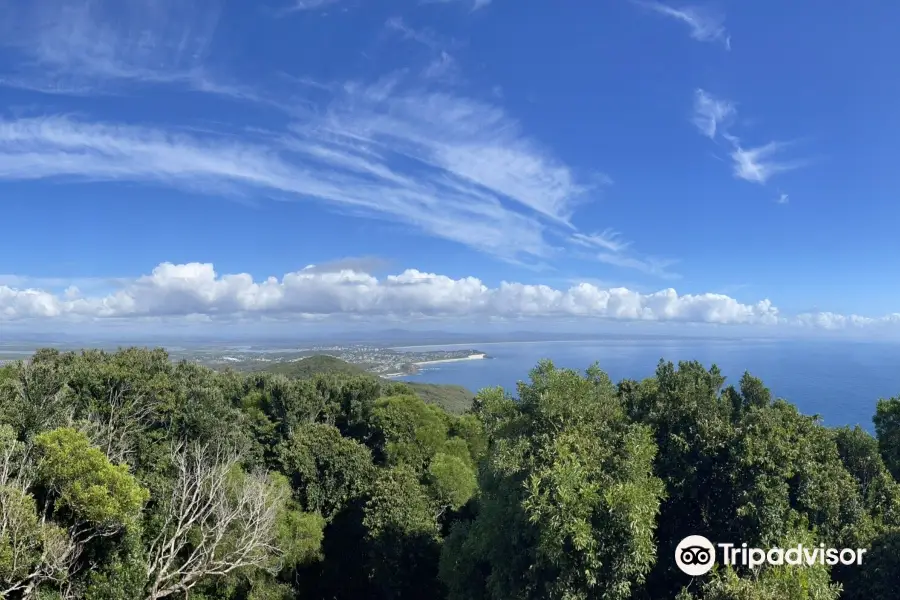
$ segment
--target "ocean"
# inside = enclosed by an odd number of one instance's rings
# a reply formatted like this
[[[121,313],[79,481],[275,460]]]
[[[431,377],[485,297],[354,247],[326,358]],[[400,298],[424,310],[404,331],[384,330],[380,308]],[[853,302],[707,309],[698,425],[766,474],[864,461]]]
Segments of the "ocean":
[[[416,349],[476,349],[487,353],[490,358],[424,366],[419,374],[400,380],[462,385],[474,391],[487,387],[501,386],[515,394],[517,380],[527,380],[529,371],[541,358],[550,358],[556,366],[584,370],[595,362],[616,382],[624,378],[640,379],[652,375],[660,358],[675,361],[697,360],[708,367],[715,363],[727,378],[727,382],[736,384],[745,370],[760,378],[775,395],[791,401],[805,414],[818,414],[828,426],[859,425],[873,432],[872,420],[877,399],[900,395],[900,343],[833,341],[690,339],[616,339],[603,341],[476,343],[421,347]]]

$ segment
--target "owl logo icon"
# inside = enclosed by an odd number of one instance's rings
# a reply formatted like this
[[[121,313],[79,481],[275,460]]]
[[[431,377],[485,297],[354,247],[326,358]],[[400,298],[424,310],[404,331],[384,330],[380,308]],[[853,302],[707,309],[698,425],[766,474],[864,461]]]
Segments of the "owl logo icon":
[[[675,553],[676,564],[682,572],[693,577],[703,575],[710,571],[715,562],[715,547],[707,538],[697,535],[692,535],[683,539],[676,548]]]

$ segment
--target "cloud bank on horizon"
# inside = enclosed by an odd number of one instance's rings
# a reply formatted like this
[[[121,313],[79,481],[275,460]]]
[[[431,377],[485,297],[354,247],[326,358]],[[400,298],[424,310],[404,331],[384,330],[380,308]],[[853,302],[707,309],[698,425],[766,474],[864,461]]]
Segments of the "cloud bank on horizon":
[[[746,305],[727,295],[710,293],[680,295],[672,288],[644,294],[624,288],[603,289],[591,283],[580,283],[567,289],[507,282],[491,288],[475,277],[454,278],[410,269],[380,279],[358,268],[372,262],[368,258],[354,265],[352,261],[336,261],[330,265],[310,265],[298,271],[257,281],[248,273],[218,274],[211,263],[159,264],[150,274],[118,282],[118,289],[107,294],[85,294],[74,285],[59,293],[0,284],[0,314],[7,322],[49,319],[68,321],[173,318],[198,318],[226,322],[235,318],[310,319],[329,317],[424,319],[434,318],[543,319],[578,317],[622,321],[654,321],[734,325],[780,325],[809,326],[829,330],[881,326],[900,326],[900,312],[876,318],[820,312],[785,316],[767,299]]]
[[[353,0],[290,0],[239,8],[217,0],[38,0],[26,4],[0,0],[0,98],[0,191],[9,201],[0,248],[0,316],[3,322],[232,318],[303,319],[335,317],[542,319],[569,318],[755,325],[800,325],[836,329],[900,324],[898,314],[860,287],[856,299],[810,298],[787,266],[794,255],[809,278],[821,278],[840,264],[821,247],[821,265],[803,258],[820,228],[846,228],[845,222],[803,212],[805,197],[836,206],[813,172],[809,143],[797,141],[827,124],[776,111],[790,105],[787,74],[774,71],[745,86],[731,78],[764,58],[743,13],[726,20],[721,7],[638,0],[572,10],[533,9],[563,62],[549,60],[507,16],[518,9],[501,0],[419,0],[363,3]],[[613,55],[585,55],[587,40],[570,31],[573,20],[596,21],[606,43],[634,56],[634,72],[621,72]],[[353,254],[386,257],[396,274],[377,278],[371,263],[322,269],[323,260]],[[628,87],[658,73],[651,65],[664,55],[684,68],[655,89]],[[712,292],[734,286],[759,292],[754,300]],[[296,270],[298,257],[313,257],[319,267]],[[579,59],[591,60],[597,73],[588,78]],[[704,222],[727,222],[734,235]],[[689,68],[703,59],[718,67]],[[850,310],[803,310],[811,305]],[[783,240],[778,249],[761,239]],[[771,94],[757,91],[772,80]]]

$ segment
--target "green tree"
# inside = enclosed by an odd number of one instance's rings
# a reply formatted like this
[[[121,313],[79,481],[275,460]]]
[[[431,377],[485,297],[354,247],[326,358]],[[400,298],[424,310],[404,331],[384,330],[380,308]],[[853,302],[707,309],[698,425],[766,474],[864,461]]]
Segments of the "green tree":
[[[66,530],[53,522],[40,519],[36,499],[29,493],[34,469],[26,461],[25,445],[16,440],[16,433],[12,427],[3,424],[0,428],[0,510],[0,597],[6,598],[15,593],[26,594],[33,592],[42,583],[58,583],[67,580],[78,551],[78,547]]]
[[[750,572],[739,573],[733,567],[716,565],[711,573],[699,580],[699,598],[706,600],[837,600],[841,595],[841,585],[832,582],[829,573],[829,566],[821,564],[805,565],[770,565],[766,564]],[[800,544],[807,548],[815,547],[819,543],[813,533],[802,529],[797,529],[789,532],[782,538],[774,542],[773,546],[785,549],[795,547]],[[682,589],[676,600],[690,600],[695,597],[689,591],[691,585]]]
[[[713,540],[737,540],[765,548],[795,530],[814,529],[817,541],[838,546],[863,547],[876,531],[876,522],[869,513],[859,485],[843,461],[834,435],[813,417],[802,415],[789,402],[774,400],[759,380],[744,373],[739,391],[732,387],[722,389],[725,380],[714,366],[708,370],[698,363],[680,363],[676,370],[672,364],[662,362],[653,380],[620,383],[619,393],[632,418],[652,426],[659,447],[654,472],[666,482],[667,497],[662,506],[658,532],[658,549],[660,556],[671,556],[677,543],[686,536],[700,532]],[[659,561],[648,580],[647,591],[652,597],[669,594],[688,579],[676,569],[673,561]]]
[[[97,350],[85,351],[67,361],[67,385],[71,391],[78,420],[95,445],[99,447],[115,462],[128,462],[132,467],[140,468],[142,457],[140,449],[147,431],[160,419],[160,411],[171,399],[171,376],[173,367],[165,350],[148,350],[137,348],[129,348],[112,354]]]
[[[113,552],[104,557],[105,559],[88,571],[83,591],[84,600],[120,600],[124,598],[144,599],[146,579],[145,564],[143,558],[142,532],[137,530],[128,530],[118,541]]]
[[[148,494],[129,473],[126,465],[113,465],[98,448],[91,446],[85,435],[71,429],[58,429],[36,435],[34,451],[30,456],[25,445],[17,441],[12,427],[3,425],[0,429],[0,587],[0,596],[7,597],[15,592],[25,597],[40,591],[69,590],[79,566],[78,561],[90,541],[110,535],[135,524]],[[36,483],[41,501],[29,492]]]
[[[844,427],[834,430],[834,436],[842,462],[856,482],[867,512],[873,519],[877,527],[900,527],[900,486],[889,473],[879,452],[878,441],[857,425],[855,428]]]
[[[149,498],[149,492],[136,481],[125,464],[114,465],[100,449],[92,445],[85,434],[70,428],[62,428],[39,434],[35,440],[38,461],[37,466],[37,479],[52,492],[54,513],[62,511],[70,513],[76,523],[101,530],[113,530],[133,524],[138,517],[144,504]]]
[[[467,585],[474,586],[470,594],[499,600],[509,598],[628,599],[655,560],[653,533],[663,485],[651,472],[656,449],[648,428],[629,423],[608,377],[594,367],[583,378],[573,371],[557,369],[547,360],[532,371],[530,384],[520,384],[518,406],[508,406],[500,393],[477,400],[475,410],[492,415],[488,430],[492,432],[491,448],[484,467],[478,515],[470,527],[454,529],[454,542],[447,550],[474,552],[474,556],[442,558],[447,585],[459,598]],[[479,581],[462,582],[453,577],[472,575],[473,569],[488,572],[485,589]]]
[[[480,391],[468,412],[457,415],[422,401],[408,385],[353,372],[305,374],[300,380],[266,373],[219,372],[185,361],[174,365],[164,350],[128,348],[115,352],[39,350],[30,360],[0,367],[0,597],[108,600],[190,596],[196,600],[286,600],[290,598],[500,600],[560,599],[836,600],[891,597],[900,585],[900,484],[897,480],[900,399],[880,400],[874,420],[877,439],[859,427],[828,428],[772,393],[748,372],[732,387],[715,366],[660,361],[654,377],[615,384],[595,366],[582,375],[541,362],[515,397],[499,387]],[[720,568],[690,584],[671,559],[674,545],[695,532],[717,541],[741,541],[763,547],[795,542],[869,548],[862,566],[767,566],[753,570]]]
[[[374,442],[376,450],[386,463],[391,466],[406,465],[420,473],[426,469],[431,459],[445,444],[448,434],[448,415],[438,407],[426,404],[416,395],[381,398],[375,402],[372,417],[372,427],[375,433]]]
[[[433,458],[428,468],[426,478],[429,489],[438,507],[438,516],[448,509],[458,510],[475,495],[478,486],[475,473],[467,462],[458,456],[438,452]]]
[[[735,458],[732,465],[738,479],[734,490],[738,503],[737,512],[742,540],[765,545],[785,537],[793,528],[806,525],[816,528],[818,541],[837,547],[862,547],[873,535],[873,523],[866,513],[857,483],[843,465],[833,436],[814,419],[800,414],[794,406],[778,400],[770,408],[749,412],[741,422],[740,433],[731,446]]]
[[[439,578],[446,588],[448,600],[490,600],[491,596],[486,583],[491,573],[491,566],[486,558],[489,550],[485,545],[487,536],[477,535],[472,532],[473,523],[462,520],[453,524],[450,533],[444,541],[439,558]],[[510,531],[510,535],[516,535],[516,531]]]
[[[861,567],[854,571],[846,580],[844,598],[848,600],[866,600],[878,598],[895,598],[900,588],[900,528],[894,528],[883,532],[875,538],[869,546]]]
[[[43,430],[59,426],[71,420],[74,412],[65,370],[54,361],[45,359],[36,361],[16,363],[9,368],[7,376],[0,380],[0,418],[2,422],[11,425],[20,439],[30,439]]]
[[[840,586],[831,583],[827,572],[803,566],[763,567],[754,577],[739,577],[729,566],[702,583],[700,597],[704,600],[836,600],[841,597]],[[676,600],[690,600],[694,598],[685,588]]]
[[[726,398],[719,394],[725,379],[715,366],[707,369],[697,362],[681,362],[677,367],[671,362],[659,361],[655,377],[640,382],[624,381],[618,387],[619,397],[631,419],[650,427],[658,449],[654,463],[654,472],[665,484],[665,497],[661,504],[657,532],[657,548],[659,556],[672,557],[679,541],[688,535],[702,532],[713,540],[742,539],[732,525],[736,516],[736,500],[733,494],[734,471],[729,449],[734,437],[733,414],[736,406],[743,407],[744,401],[736,390],[726,391]],[[670,595],[683,584],[684,576],[671,560],[660,560],[648,577],[647,588],[651,597]],[[730,396],[735,393],[740,399],[734,403]]]
[[[479,463],[485,456],[487,452],[488,442],[488,437],[485,431],[484,425],[477,415],[472,413],[459,416],[451,421],[449,432],[452,438],[464,440],[467,447],[469,456],[474,464]]]
[[[296,496],[305,510],[319,512],[329,521],[350,502],[363,496],[370,488],[375,472],[370,450],[355,440],[343,437],[335,426],[313,423],[298,426],[287,441],[279,447],[278,454],[282,470],[290,479]]]
[[[876,407],[876,413],[873,419],[880,451],[886,466],[896,480],[900,480],[900,397],[879,400]]]
[[[442,595],[437,577],[437,568],[440,549],[440,536],[434,513],[434,506],[419,482],[419,477],[413,469],[406,465],[384,470],[375,483],[371,497],[365,506],[363,524],[367,530],[368,565],[371,584],[370,597],[388,600],[410,598],[438,598]]]

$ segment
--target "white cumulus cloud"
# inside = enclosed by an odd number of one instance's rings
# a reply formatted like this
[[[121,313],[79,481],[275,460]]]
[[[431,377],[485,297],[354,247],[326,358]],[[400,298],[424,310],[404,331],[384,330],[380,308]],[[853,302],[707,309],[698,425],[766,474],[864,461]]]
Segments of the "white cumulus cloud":
[[[545,285],[503,282],[492,288],[476,277],[455,278],[411,269],[381,278],[356,270],[307,268],[281,276],[257,280],[245,273],[218,274],[211,263],[161,264],[148,274],[123,283],[119,289],[105,294],[88,295],[73,289],[58,293],[0,285],[0,316],[4,321],[60,319],[76,320],[139,319],[162,317],[216,319],[342,317],[393,317],[402,319],[472,317],[509,319],[532,318],[597,318],[623,320],[726,324],[773,325],[791,323],[828,329],[862,326],[888,322],[900,324],[900,313],[879,319],[823,313],[784,317],[767,298],[748,305],[722,293],[680,294],[670,288],[651,293],[641,293],[624,288],[603,288],[585,281],[562,290]]]

